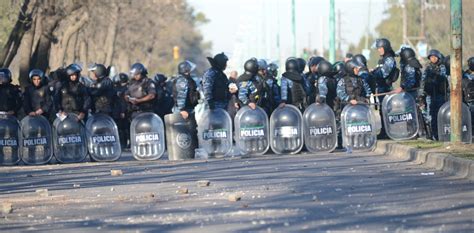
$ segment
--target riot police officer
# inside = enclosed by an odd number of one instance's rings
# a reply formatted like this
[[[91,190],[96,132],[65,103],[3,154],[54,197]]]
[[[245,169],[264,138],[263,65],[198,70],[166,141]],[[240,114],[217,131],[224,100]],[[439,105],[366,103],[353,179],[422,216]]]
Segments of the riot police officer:
[[[398,78],[399,72],[398,68],[396,66],[395,54],[392,48],[389,40],[384,38],[376,39],[375,45],[379,54],[381,58],[378,63],[378,65],[372,72],[377,84],[377,92],[380,93],[388,92],[392,90],[392,83]],[[380,96],[380,102],[382,102],[384,96]]]
[[[120,73],[112,78],[114,88],[114,95],[115,101],[113,101],[112,110],[112,117],[116,123],[119,132],[120,142],[122,148],[129,148],[128,141],[130,134],[129,129],[130,131],[130,122],[127,116],[127,103],[125,100],[125,92],[126,92],[129,79],[128,75],[124,73]]]
[[[42,115],[48,119],[49,119],[52,105],[52,99],[48,87],[46,78],[43,71],[38,69],[34,69],[29,72],[30,85],[26,87],[23,96],[23,108],[26,114],[31,116]]]
[[[376,88],[375,93],[387,93],[392,91],[392,83],[398,79],[399,74],[399,70],[396,65],[395,54],[392,48],[389,40],[385,38],[376,39],[375,46],[381,58],[378,62],[378,66],[371,72],[375,80],[376,84]],[[383,139],[387,138],[387,137],[383,123],[380,135],[379,133],[379,138]],[[384,95],[378,96],[379,103],[383,103]],[[382,112],[380,110],[381,118],[383,120]]]
[[[91,105],[91,101],[90,96],[86,87],[79,80],[82,69],[79,65],[75,64],[70,64],[66,69],[66,73],[69,78],[60,84],[56,93],[54,97],[54,104],[59,112],[58,113],[65,116],[69,113],[73,113],[77,114],[79,120],[85,120],[89,111]]]
[[[400,59],[401,81],[400,86],[394,90],[395,93],[399,93],[403,91],[409,93],[415,100],[417,97],[417,89],[419,88],[421,80],[421,72],[422,66],[418,60],[416,59],[416,55],[414,50],[408,47],[403,47],[400,51]]]
[[[267,92],[268,94],[268,99],[270,100],[268,105],[268,109],[264,110],[267,111],[267,116],[271,116],[272,111],[277,108],[279,103],[281,102],[280,87],[278,84],[277,78],[278,74],[278,66],[277,64],[272,62],[268,65],[267,70],[267,74],[265,78],[266,85],[268,88]]]
[[[238,98],[240,102],[244,105],[248,105],[250,108],[255,109],[257,104],[261,97],[260,84],[256,77],[258,72],[258,62],[256,58],[251,58],[244,63],[244,73],[239,76],[237,85],[238,87]]]
[[[199,97],[199,93],[197,90],[197,86],[195,82],[191,76],[191,63],[188,61],[182,61],[178,66],[178,75],[173,84],[173,96],[174,102],[173,113],[180,113],[183,118],[186,119],[190,118],[195,119],[192,115],[194,112],[194,108],[198,103]]]
[[[313,83],[313,89],[315,100],[312,102],[322,103],[326,103],[327,98],[328,94],[328,85],[327,87],[328,80],[332,75],[332,64],[327,61],[324,60],[319,63],[317,71],[318,75],[316,79]],[[328,101],[331,102],[331,100]]]
[[[305,100],[307,95],[306,90],[305,81],[300,73],[297,59],[293,58],[288,58],[285,65],[286,72],[282,74],[281,81],[281,101],[280,106],[284,106],[286,104],[291,104],[299,108],[301,112],[305,112],[304,111],[306,104]]]
[[[470,57],[467,61],[468,65],[468,69],[464,71],[463,76],[462,82],[463,90],[463,99],[465,103],[469,106],[471,113],[471,118],[474,122],[474,57]]]
[[[209,109],[220,108],[226,110],[230,96],[228,89],[229,80],[223,71],[226,69],[228,60],[227,56],[223,53],[219,53],[212,58],[207,56],[207,58],[211,66],[204,74],[202,79],[203,85],[203,90],[204,96],[209,105]]]
[[[268,73],[267,72],[268,65],[265,59],[259,59],[257,62],[258,71],[256,77],[256,81],[258,82],[258,86],[260,94],[260,99],[258,100],[257,105],[263,108],[266,112],[269,117],[271,113],[275,104],[273,98],[271,87],[268,85],[267,80]]]
[[[92,102],[92,106],[91,107],[92,113],[103,113],[108,115],[112,115],[112,108],[115,94],[114,91],[113,84],[107,73],[107,69],[104,65],[100,64],[96,64],[88,70],[91,71],[91,79],[96,82],[90,86],[89,90]]]
[[[320,57],[311,57],[308,62],[308,67],[309,71],[304,75],[305,82],[308,87],[308,99],[306,100],[308,105],[309,105],[315,102],[317,95],[317,91],[316,89],[318,85],[317,83],[319,75],[318,72],[318,67],[321,61],[324,61],[324,58]]]
[[[173,101],[173,93],[172,89],[168,91],[168,88],[172,88],[172,86],[168,86],[167,83],[167,77],[163,74],[157,73],[153,78],[153,82],[155,83],[156,91],[156,95],[153,108],[154,108],[154,112],[164,121],[164,116],[168,114],[172,113],[172,109],[174,104]]]
[[[427,66],[422,75],[422,79],[420,89],[420,97],[426,101],[427,106],[427,110],[430,116],[431,126],[431,131],[435,140],[438,140],[437,119],[438,112],[440,107],[448,100],[448,81],[447,77],[446,68],[443,62],[443,55],[437,50],[433,49],[429,51],[428,56],[429,62]]]
[[[21,92],[18,86],[12,84],[12,76],[11,71],[7,68],[0,68],[0,112],[2,114],[12,115],[16,115],[21,107],[21,96],[22,98]]]
[[[140,63],[136,63],[131,66],[130,74],[131,78],[128,85],[127,90],[125,93],[125,99],[129,105],[129,113],[132,118],[142,112],[153,112],[153,104],[156,94],[156,88],[154,82],[147,77],[148,72],[144,65]]]
[[[371,91],[369,86],[364,79],[359,76],[359,72],[364,66],[356,61],[357,60],[352,59],[345,63],[345,70],[346,74],[343,78],[339,80],[337,88],[337,97],[341,100],[343,105],[350,104],[354,105],[360,102],[366,102],[370,96]]]

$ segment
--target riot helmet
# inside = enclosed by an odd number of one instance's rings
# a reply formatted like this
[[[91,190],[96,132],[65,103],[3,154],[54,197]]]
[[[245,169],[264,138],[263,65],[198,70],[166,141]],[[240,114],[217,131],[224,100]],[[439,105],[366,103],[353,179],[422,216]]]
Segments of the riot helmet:
[[[429,51],[427,58],[430,60],[430,57],[434,56],[438,58],[438,62],[439,62],[443,59],[443,55],[442,54],[439,50],[433,49]]]
[[[192,68],[190,63],[188,61],[184,61],[180,63],[179,62],[178,69],[178,73],[181,75],[190,75],[191,71]]]
[[[89,69],[89,71],[93,72],[95,76],[97,79],[101,79],[107,76],[107,68],[102,64],[93,64]]]
[[[268,66],[266,61],[263,59],[258,59],[257,64],[258,62],[258,70],[267,70]]]
[[[333,65],[333,69],[336,74],[344,73],[345,66],[344,62],[340,61],[336,62]]]
[[[70,76],[74,74],[77,74],[75,75],[80,76],[80,71],[81,73],[82,69],[78,64],[72,63],[74,64],[70,64],[66,69],[66,72],[68,76]]]
[[[278,73],[278,68],[279,68],[277,64],[273,62],[269,64],[267,68],[267,72],[274,77],[277,77]]]
[[[130,72],[130,76],[133,77],[136,75],[140,74],[142,76],[146,76],[148,74],[147,70],[143,64],[139,63],[136,63],[132,65],[129,74]]]
[[[308,68],[311,68],[311,66],[318,65],[320,62],[325,60],[324,58],[319,56],[314,56],[316,57],[311,57],[309,60],[307,66],[308,64]]]
[[[321,61],[318,66],[318,73],[323,76],[330,76],[332,73],[332,66],[330,62],[323,60],[325,61]]]
[[[298,58],[296,59],[298,64],[298,69],[297,69],[299,73],[303,73],[306,65],[306,61],[302,58]]]
[[[244,63],[244,67],[245,73],[253,75],[257,74],[258,70],[258,62],[256,58],[251,58]]]
[[[362,64],[361,64],[357,61],[353,59],[350,60],[345,63],[345,72],[351,75],[356,75],[354,71],[354,68],[361,68],[362,66]]]
[[[40,78],[40,82],[39,84],[40,86],[45,84],[46,82],[46,78],[43,71],[42,71],[38,69],[34,69],[30,71],[29,76],[30,82],[34,83],[33,82],[33,77],[38,76]]]
[[[364,65],[362,66],[367,67],[367,60],[365,56],[361,54],[357,54],[355,55],[354,55],[352,59],[357,61],[358,63]]]
[[[153,77],[153,81],[157,84],[164,84],[166,81],[167,77],[164,75],[159,73],[157,74]]]
[[[0,68],[0,84],[2,84],[11,83],[12,81],[12,75],[11,71],[7,68]]]
[[[409,60],[416,57],[415,51],[412,49],[408,47],[403,47],[402,49],[401,47],[400,55],[399,53],[401,61],[405,62],[405,63]]]
[[[468,60],[468,64],[469,70],[474,71],[474,57],[470,57]]]
[[[298,72],[298,63],[296,59],[294,58],[290,58],[292,59],[287,59],[286,64],[285,62],[285,66],[286,72]]]
[[[385,38],[378,38],[380,39],[376,39],[375,43],[375,47],[377,48],[381,48],[382,46],[386,52],[390,50],[392,50],[391,44],[389,40]]]

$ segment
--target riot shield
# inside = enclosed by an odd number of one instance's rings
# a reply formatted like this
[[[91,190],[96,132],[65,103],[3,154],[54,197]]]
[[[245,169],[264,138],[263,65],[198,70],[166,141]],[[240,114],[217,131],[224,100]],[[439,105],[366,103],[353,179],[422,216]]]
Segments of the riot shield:
[[[52,142],[52,136],[51,127],[48,121],[45,117],[41,116],[27,116],[21,120],[21,153],[22,161],[26,164],[36,165],[48,163],[51,159],[53,155]]]
[[[169,114],[165,116],[166,132],[168,155],[169,160],[177,160],[194,159],[195,155],[195,150],[198,146],[197,131],[196,127],[197,127],[194,117],[190,115],[188,119],[185,120],[178,112],[174,114]]]
[[[451,133],[451,123],[450,100],[440,107],[438,114],[438,135],[439,141],[445,142],[450,141]],[[465,143],[471,143],[472,139],[471,114],[468,106],[464,103],[462,103],[462,116],[461,123],[462,137],[461,141]]]
[[[121,147],[117,127],[115,123],[111,117],[107,115],[103,114],[95,114],[88,118],[86,124],[87,140],[89,153],[92,160],[97,161],[114,161],[119,159],[121,155]]]
[[[385,97],[382,104],[383,118],[386,133],[391,139],[396,140],[406,140],[411,139],[417,136],[419,129],[419,123],[418,119],[417,106],[415,101],[411,95],[405,92],[397,94],[393,94]]]
[[[165,150],[164,133],[164,126],[162,121],[160,117],[154,113],[148,112],[144,112],[134,117],[131,123],[130,128],[130,134],[131,147],[132,155],[138,160],[155,160],[160,158],[163,154]]]
[[[57,117],[53,123],[53,141],[54,155],[57,160],[62,163],[69,163],[80,162],[84,160],[87,156],[86,131],[84,126],[76,114],[70,113],[62,120]]]
[[[292,105],[287,105],[275,109],[270,118],[270,128],[271,148],[274,153],[278,154],[282,154],[286,153],[291,154],[296,154],[302,149],[303,145],[303,130],[302,115],[299,109]]]
[[[206,110],[202,115],[198,124],[198,132],[199,146],[205,150],[210,157],[219,157],[227,155],[231,151],[232,147],[232,122],[230,117],[227,112],[222,109],[215,109],[211,110]]]
[[[20,138],[20,125],[17,119],[13,116],[8,115],[4,114],[0,114],[0,165],[16,165],[20,160],[19,140]]]
[[[345,106],[341,114],[342,133],[343,139],[343,146],[346,147],[349,152],[354,151],[358,152],[361,151],[370,151],[374,149],[376,145],[376,133],[375,116],[373,115],[373,111],[369,109],[368,105],[364,104],[349,105],[350,104]]]
[[[325,104],[321,104],[313,103],[306,109],[303,115],[304,137],[305,145],[309,152],[314,153],[328,153],[334,150],[337,146],[337,136],[335,116],[333,110],[329,106]]]
[[[266,113],[262,108],[258,107],[254,110],[247,106],[243,106],[237,113],[235,117],[235,130],[236,132],[235,137],[236,145],[242,154],[247,155],[262,155],[266,153],[269,148],[269,126],[268,117]]]

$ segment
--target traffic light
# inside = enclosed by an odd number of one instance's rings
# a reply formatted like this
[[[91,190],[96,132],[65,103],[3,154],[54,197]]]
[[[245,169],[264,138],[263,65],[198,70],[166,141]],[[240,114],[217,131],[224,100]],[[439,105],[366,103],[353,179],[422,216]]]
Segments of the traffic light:
[[[173,59],[175,60],[179,60],[180,56],[180,50],[179,46],[174,46],[173,49]]]

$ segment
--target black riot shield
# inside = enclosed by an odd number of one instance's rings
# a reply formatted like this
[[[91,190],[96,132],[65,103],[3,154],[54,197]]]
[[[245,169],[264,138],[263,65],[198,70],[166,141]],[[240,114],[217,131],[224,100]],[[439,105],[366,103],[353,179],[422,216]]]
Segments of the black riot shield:
[[[344,148],[345,146],[349,152],[353,151],[357,152],[364,151],[370,151],[374,149],[376,145],[376,132],[375,117],[372,110],[365,104],[358,104],[354,105],[346,105],[342,111],[341,116],[343,142]]]
[[[195,121],[194,116],[190,115],[188,119],[185,120],[178,112],[174,114],[169,114],[165,116],[166,132],[168,155],[169,160],[179,160],[194,159],[195,155],[195,150],[198,146],[197,131],[197,126]]]
[[[243,155],[262,155],[266,153],[270,146],[269,141],[269,126],[268,117],[266,113],[262,108],[258,107],[253,110],[249,106],[245,106],[236,113],[235,119],[235,130],[236,144],[238,148]]]
[[[285,105],[284,107],[280,107],[276,109],[272,114],[270,120],[270,137],[271,141],[270,145],[273,152],[277,154],[282,154],[286,153],[291,154],[296,154],[302,149],[303,145],[303,130],[302,115],[299,109],[292,105]]]
[[[130,128],[131,138],[130,136],[131,143],[132,155],[138,160],[155,160],[160,158],[163,154],[165,150],[164,131],[164,126],[162,121],[160,117],[154,113],[148,112],[144,112],[134,117],[131,123]]]
[[[305,111],[303,115],[304,137],[305,145],[309,152],[314,153],[328,153],[334,150],[337,146],[337,136],[335,116],[333,111],[327,104],[322,104],[314,103],[308,107]]]
[[[222,109],[213,109],[204,111],[198,123],[198,134],[199,146],[206,151],[209,157],[221,157],[227,155],[231,151],[232,147],[232,122],[230,117],[228,113]]]
[[[21,120],[21,155],[22,161],[26,164],[36,165],[48,163],[51,159],[53,155],[52,142],[52,136],[51,127],[48,121],[45,117],[41,116],[27,116]]]
[[[77,114],[69,113],[66,118],[62,120],[57,117],[53,123],[53,137],[54,155],[57,160],[62,163],[69,163],[80,162],[84,160],[87,156],[86,130],[82,122],[79,120]]]
[[[92,160],[97,161],[115,161],[119,159],[121,155],[121,147],[117,127],[115,123],[111,117],[107,115],[103,114],[96,114],[91,117],[89,117],[86,123],[86,132],[87,136],[88,150]]]
[[[450,100],[441,106],[438,113],[438,135],[439,141],[445,142],[450,141],[451,133],[451,119],[450,104]],[[461,141],[465,143],[471,143],[472,139],[471,114],[468,106],[464,103],[462,103],[462,113],[461,126],[462,136]]]
[[[394,94],[385,97],[382,104],[383,119],[385,128],[385,131],[390,138],[394,140],[406,140],[411,139],[417,136],[419,129],[419,123],[416,102],[410,94],[403,92],[404,93]]]
[[[20,160],[20,151],[19,147],[20,131],[20,125],[17,119],[13,116],[8,115],[4,114],[0,114],[0,165],[16,165]]]

